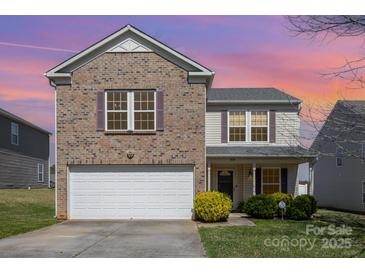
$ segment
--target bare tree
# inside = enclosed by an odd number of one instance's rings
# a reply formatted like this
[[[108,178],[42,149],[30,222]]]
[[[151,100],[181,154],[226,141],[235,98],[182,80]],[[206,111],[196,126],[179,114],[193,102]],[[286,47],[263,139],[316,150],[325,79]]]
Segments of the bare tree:
[[[295,35],[304,35],[312,39],[330,40],[335,40],[340,38],[357,37],[365,39],[365,15],[340,15],[338,16],[288,16],[287,18],[289,23],[288,28],[291,33]],[[360,56],[354,60],[349,60],[345,59],[343,65],[327,73],[322,73],[326,76],[340,78],[348,80],[351,88],[361,88],[365,87],[365,52],[364,56]]]
[[[362,158],[361,146],[365,141],[365,101],[347,101],[345,96],[341,94],[336,105],[330,102],[320,105],[316,105],[306,102],[301,113],[302,125],[307,131],[298,142],[305,147],[313,141],[315,142],[310,146],[313,151],[325,156],[332,156],[336,153],[333,147],[339,148],[344,157],[351,157]],[[359,38],[359,48],[365,41],[365,15],[352,16],[343,15],[341,16],[288,16],[287,18],[289,31],[296,36],[306,36],[312,39],[333,42],[338,39],[344,39],[354,37]],[[345,59],[343,65],[329,72],[321,73],[326,77],[346,79],[350,85],[350,88],[365,88],[365,51],[363,55],[354,60]]]

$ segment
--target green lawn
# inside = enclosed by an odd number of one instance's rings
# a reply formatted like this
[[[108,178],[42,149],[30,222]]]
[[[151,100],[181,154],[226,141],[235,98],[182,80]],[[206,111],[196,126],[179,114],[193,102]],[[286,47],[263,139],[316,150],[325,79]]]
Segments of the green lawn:
[[[34,189],[30,190],[26,189],[0,189],[0,238],[2,238],[17,234],[22,233],[57,223],[57,221],[54,217],[55,212],[54,209],[54,190],[44,189]]]
[[[319,210],[317,218],[313,221],[267,220],[255,220],[256,227],[225,227],[211,228],[203,227],[199,229],[201,238],[208,257],[365,257],[365,216],[361,215],[327,210]],[[352,228],[351,235],[333,235],[334,227],[338,233],[345,232],[337,230],[342,225]],[[317,230],[326,228],[322,235],[315,235],[311,231],[308,235],[306,232],[307,225],[313,225]]]

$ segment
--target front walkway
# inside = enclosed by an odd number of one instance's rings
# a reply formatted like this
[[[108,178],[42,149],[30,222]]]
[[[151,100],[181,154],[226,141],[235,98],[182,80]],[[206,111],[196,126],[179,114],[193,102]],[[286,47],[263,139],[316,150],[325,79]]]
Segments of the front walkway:
[[[218,227],[237,226],[257,226],[252,221],[248,219],[246,214],[242,213],[231,213],[228,218],[227,222],[208,223],[204,223],[200,222],[197,223],[199,227]]]
[[[158,220],[140,221],[70,221],[48,227],[31,232],[7,238],[0,240],[0,257],[94,257],[113,257],[117,258],[132,257],[203,257],[204,253],[196,225],[193,221],[162,221]]]

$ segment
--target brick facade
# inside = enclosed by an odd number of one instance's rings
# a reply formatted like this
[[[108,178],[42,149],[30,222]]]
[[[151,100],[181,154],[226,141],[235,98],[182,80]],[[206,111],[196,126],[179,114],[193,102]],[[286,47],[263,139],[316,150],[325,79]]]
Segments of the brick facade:
[[[73,72],[71,86],[57,86],[57,214],[59,219],[67,219],[67,169],[68,165],[111,164],[190,164],[195,166],[195,192],[205,191],[205,113],[206,93],[204,84],[188,84],[188,72],[154,53],[105,53]],[[108,134],[104,132],[96,131],[96,92],[107,89],[160,89],[164,91],[164,131],[147,134]],[[126,155],[128,151],[134,153],[133,159],[129,160]]]

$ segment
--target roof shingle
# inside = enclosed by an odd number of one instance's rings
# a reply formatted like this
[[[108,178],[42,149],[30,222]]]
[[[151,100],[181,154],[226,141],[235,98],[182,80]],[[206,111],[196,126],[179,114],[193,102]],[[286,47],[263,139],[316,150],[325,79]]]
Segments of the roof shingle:
[[[275,88],[212,88],[208,90],[208,103],[223,103],[227,102],[232,103],[246,103],[262,102],[293,103],[301,103],[301,100]]]

